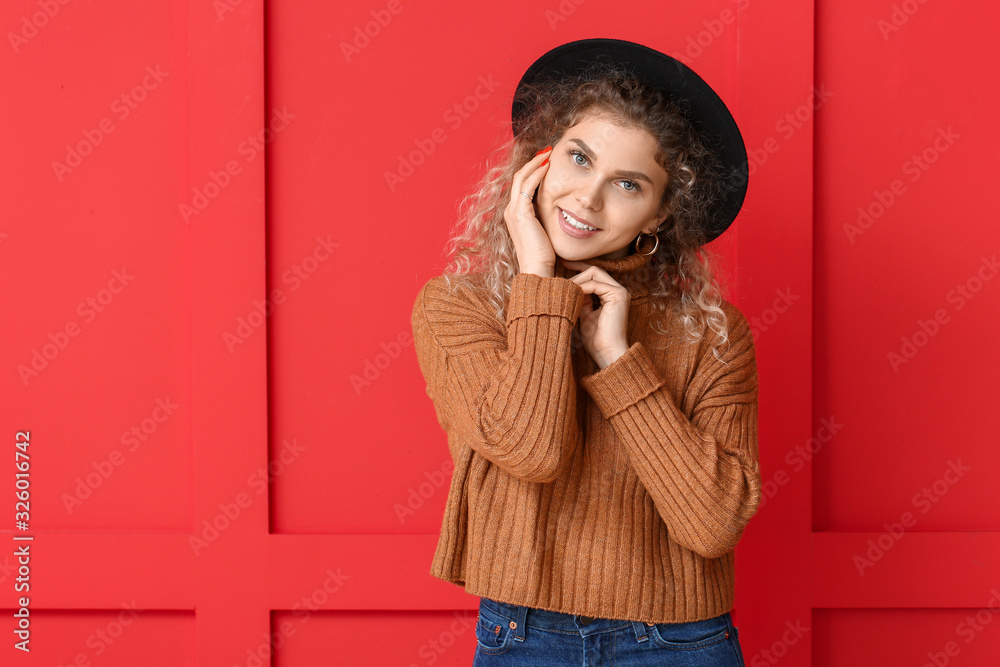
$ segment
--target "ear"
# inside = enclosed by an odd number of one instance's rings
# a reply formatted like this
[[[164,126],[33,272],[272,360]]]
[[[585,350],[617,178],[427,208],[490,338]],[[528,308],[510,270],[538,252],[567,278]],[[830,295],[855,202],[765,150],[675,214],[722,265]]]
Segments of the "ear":
[[[661,205],[658,211],[657,215],[659,218],[656,229],[665,222],[669,216],[669,201],[664,201]]]
[[[652,225],[647,229],[643,231],[647,234],[652,234],[662,227],[662,226],[666,221],[668,217],[667,212],[667,206],[663,205],[658,213],[658,219],[655,224]]]

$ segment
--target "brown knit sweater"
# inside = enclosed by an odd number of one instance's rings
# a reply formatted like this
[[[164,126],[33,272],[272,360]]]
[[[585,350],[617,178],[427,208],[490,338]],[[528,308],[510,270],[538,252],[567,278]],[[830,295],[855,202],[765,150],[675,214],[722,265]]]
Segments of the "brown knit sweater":
[[[758,506],[761,492],[757,440],[757,377],[754,347],[746,317],[727,300],[721,304],[728,317],[730,344],[719,349],[724,365],[710,351],[719,341],[710,329],[699,344],[683,342],[683,323],[655,312],[640,278],[647,259],[635,254],[614,260],[593,260],[632,293],[628,319],[628,352],[600,370],[574,333],[585,294],[558,261],[554,278],[525,273],[514,278],[504,324],[467,285],[450,295],[442,275],[429,280],[419,292],[412,313],[415,350],[438,421],[446,432],[454,469],[431,575],[463,586],[471,594],[520,605],[566,613],[658,623],[692,621],[714,617],[732,609],[734,594],[734,548]],[[669,335],[658,334],[652,320],[659,319]]]

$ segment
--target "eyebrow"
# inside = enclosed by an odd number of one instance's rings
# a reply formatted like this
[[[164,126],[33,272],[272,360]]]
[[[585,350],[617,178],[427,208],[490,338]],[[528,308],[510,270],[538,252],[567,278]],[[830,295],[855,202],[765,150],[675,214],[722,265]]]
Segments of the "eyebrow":
[[[641,172],[622,170],[618,170],[614,174],[627,178],[644,181],[653,186],[651,179]],[[587,153],[593,156],[594,152],[588,147],[586,143],[579,139],[573,138],[570,141],[577,144]]]

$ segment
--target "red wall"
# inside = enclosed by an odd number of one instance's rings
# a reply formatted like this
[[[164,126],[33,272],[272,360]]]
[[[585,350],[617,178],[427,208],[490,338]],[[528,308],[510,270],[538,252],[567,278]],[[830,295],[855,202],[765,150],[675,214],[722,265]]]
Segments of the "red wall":
[[[77,665],[469,665],[478,599],[428,574],[448,486],[450,458],[412,351],[408,315],[419,286],[444,268],[443,246],[458,206],[509,122],[509,99],[524,68],[552,45],[602,35],[646,43],[683,59],[720,91],[743,129],[753,168],[746,205],[733,229],[718,241],[730,297],[754,323],[761,383],[760,446],[765,500],[737,549],[737,623],[748,665],[989,665],[997,653],[998,563],[994,399],[999,357],[988,339],[996,329],[998,232],[989,182],[998,135],[991,118],[999,95],[992,35],[1000,10],[990,3],[716,0],[693,3],[527,2],[262,3],[258,0],[141,3],[34,0],[3,3],[0,18],[8,42],[0,50],[5,198],[0,237],[5,306],[2,431],[10,459],[0,487],[14,514],[16,433],[30,430],[28,529],[0,525],[0,591],[10,640],[0,664]],[[29,596],[30,654],[13,648],[19,597]],[[27,544],[29,591],[19,591],[15,550]]]

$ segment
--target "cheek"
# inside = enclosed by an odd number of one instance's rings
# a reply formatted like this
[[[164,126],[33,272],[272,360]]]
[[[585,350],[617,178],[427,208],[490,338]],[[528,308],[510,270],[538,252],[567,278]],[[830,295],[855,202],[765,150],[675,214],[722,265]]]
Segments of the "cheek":
[[[567,183],[564,173],[554,166],[549,169],[540,181],[540,192],[548,196],[554,197],[558,195],[566,189]]]

